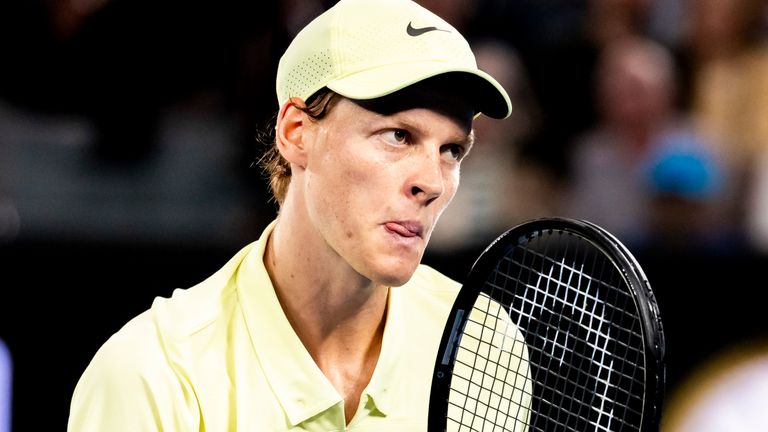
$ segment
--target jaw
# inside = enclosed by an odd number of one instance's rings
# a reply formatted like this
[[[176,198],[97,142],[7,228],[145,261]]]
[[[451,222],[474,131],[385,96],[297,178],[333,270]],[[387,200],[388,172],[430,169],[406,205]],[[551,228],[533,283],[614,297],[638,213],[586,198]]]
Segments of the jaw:
[[[385,238],[384,246],[368,261],[369,265],[368,273],[370,278],[376,282],[391,286],[399,286],[408,282],[420,263],[424,252],[424,243],[420,237],[404,240],[397,238]]]

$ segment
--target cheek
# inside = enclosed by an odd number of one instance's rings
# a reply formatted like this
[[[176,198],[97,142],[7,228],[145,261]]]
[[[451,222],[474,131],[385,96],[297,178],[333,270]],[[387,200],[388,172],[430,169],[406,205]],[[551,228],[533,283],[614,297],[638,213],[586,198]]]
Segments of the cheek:
[[[371,199],[371,195],[377,195],[372,186],[375,170],[358,157],[346,155],[339,152],[334,153],[329,151],[308,172],[308,181],[307,186],[309,191],[311,212],[315,213],[320,218],[316,222],[329,228],[331,224],[340,224],[345,232],[351,232],[351,224],[369,209],[364,208]]]
[[[435,224],[442,214],[445,209],[447,208],[457,192],[459,185],[459,171],[456,169],[446,175],[444,180],[445,188],[443,195],[441,196],[439,205],[435,207],[436,211],[433,225],[428,233],[430,237]]]
[[[327,183],[332,186],[335,194],[345,198],[343,204],[348,206],[369,204],[373,202],[379,202],[394,189],[398,187],[398,178],[395,167],[392,162],[388,161],[375,151],[365,151],[365,147],[361,143],[359,151],[352,151],[348,147],[334,156],[328,156],[324,162],[325,167],[323,175],[327,178]]]
[[[460,182],[460,170],[458,168],[448,171],[445,177],[445,191],[444,195],[446,198],[446,206],[452,200],[456,193],[458,189]]]

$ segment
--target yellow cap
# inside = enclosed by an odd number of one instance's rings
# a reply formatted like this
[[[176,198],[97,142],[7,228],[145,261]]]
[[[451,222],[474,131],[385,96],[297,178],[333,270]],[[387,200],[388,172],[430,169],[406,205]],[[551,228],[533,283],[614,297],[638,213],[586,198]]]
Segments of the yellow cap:
[[[511,102],[505,90],[494,78],[477,68],[475,57],[468,43],[460,33],[444,20],[411,0],[340,0],[337,4],[308,24],[293,40],[280,60],[277,73],[276,87],[278,102],[281,106],[293,96],[306,100],[324,86],[347,98],[361,100],[377,98],[390,94],[427,78],[450,72],[466,73],[473,88],[465,94],[477,99],[472,101],[478,112],[494,118],[505,118],[511,113]]]

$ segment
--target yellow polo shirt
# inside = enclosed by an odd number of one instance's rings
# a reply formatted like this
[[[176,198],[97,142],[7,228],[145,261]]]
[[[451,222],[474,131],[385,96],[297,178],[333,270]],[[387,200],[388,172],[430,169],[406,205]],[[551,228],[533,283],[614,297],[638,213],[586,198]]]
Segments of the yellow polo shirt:
[[[345,424],[342,399],[314,362],[285,317],[263,263],[264,248],[275,223],[264,231],[259,240],[241,250],[221,269],[206,280],[192,288],[175,290],[171,298],[156,298],[150,309],[129,322],[101,347],[79,381],[72,398],[68,431],[259,431],[426,431],[430,385],[437,349],[446,319],[460,285],[427,266],[420,266],[407,284],[391,290],[381,353],[373,375],[361,398],[360,405],[349,425]]]

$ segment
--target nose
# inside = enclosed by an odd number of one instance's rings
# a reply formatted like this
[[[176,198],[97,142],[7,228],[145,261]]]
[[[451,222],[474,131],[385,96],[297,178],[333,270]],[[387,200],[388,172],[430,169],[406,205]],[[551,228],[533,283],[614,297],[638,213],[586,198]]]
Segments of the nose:
[[[414,162],[412,166],[412,172],[405,185],[407,194],[413,199],[420,201],[423,205],[428,205],[443,194],[445,190],[445,181],[441,167],[439,152],[436,154],[423,155],[418,162]]]

